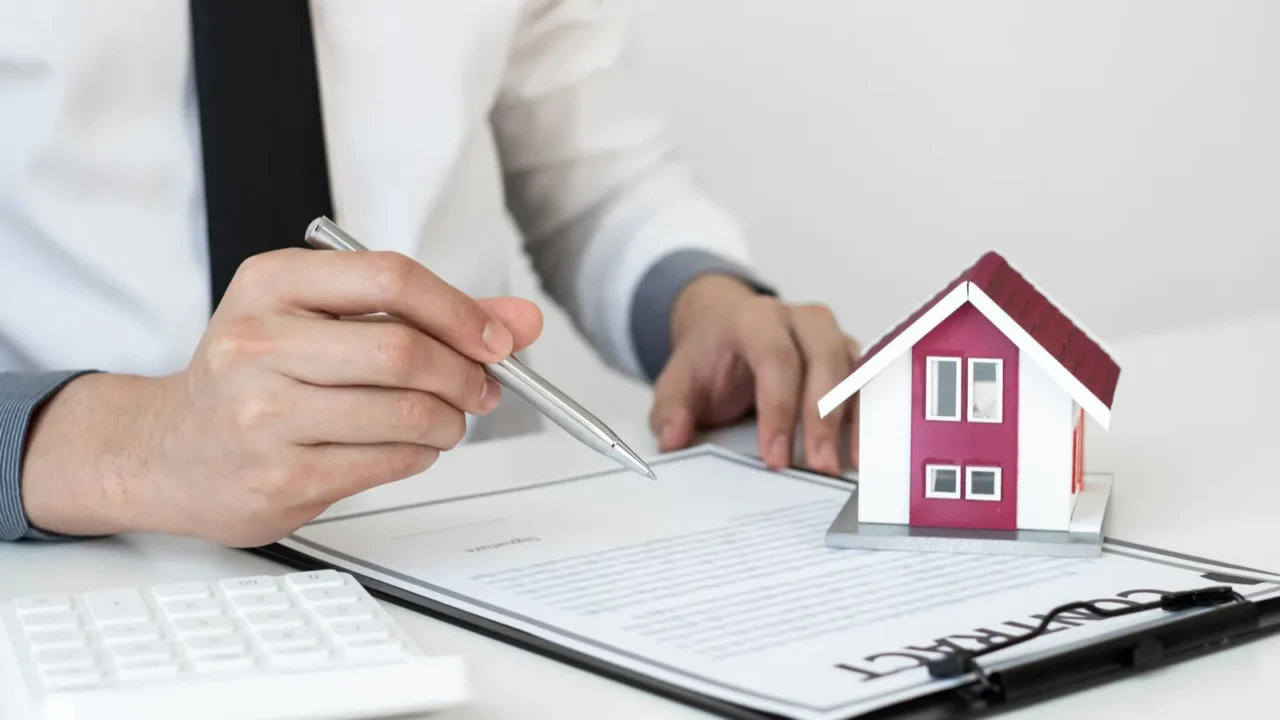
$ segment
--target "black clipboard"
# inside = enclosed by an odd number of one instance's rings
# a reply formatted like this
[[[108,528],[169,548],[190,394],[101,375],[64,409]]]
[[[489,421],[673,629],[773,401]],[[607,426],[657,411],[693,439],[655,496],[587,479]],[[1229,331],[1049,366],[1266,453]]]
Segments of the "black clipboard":
[[[391,585],[348,568],[333,566],[305,553],[276,544],[244,550],[301,571],[334,569],[351,574],[374,596],[413,611],[591,673],[730,720],[789,720],[786,716],[775,715],[699,693],[599,659],[505,625]],[[1267,627],[1206,642],[1176,656],[1133,665],[1107,668],[1100,672],[1085,673],[1048,691],[1021,695],[1015,700],[988,706],[976,701],[966,687],[944,689],[852,716],[847,720],[949,720],[990,717],[1084,691],[1124,679],[1280,634],[1280,621]],[[1203,565],[1236,569],[1258,575],[1280,577],[1275,573],[1162,550],[1133,543],[1108,539],[1111,544],[1172,557]],[[1207,571],[1205,581],[1230,582],[1248,579]],[[1102,640],[1089,644],[1087,648],[1107,641]],[[1018,667],[1026,662],[1005,667]],[[1128,634],[1145,632],[1140,629]]]
[[[614,681],[731,720],[790,720],[788,716],[778,715],[717,698],[609,662],[462,609],[366,575],[355,568],[331,564],[304,551],[277,543],[243,550],[302,571],[331,569],[350,574],[375,597],[424,615]],[[893,705],[852,715],[847,720],[933,720],[986,717],[1129,677],[1158,666],[1179,662],[1280,631],[1279,621],[1274,627],[1248,635],[1240,634],[1229,640],[1212,643],[1195,653],[1185,653],[1164,663],[1153,662],[1080,678],[1080,682],[1055,685],[1051,692],[1020,696],[1017,702],[987,708],[973,700],[966,686],[944,689],[898,702]],[[1266,583],[1280,586],[1280,574],[1105,537],[1108,552],[1135,557],[1145,554],[1160,556],[1163,563],[1197,571],[1207,584],[1253,585]],[[785,473],[801,479],[836,480],[806,471],[794,470]],[[759,458],[729,451],[725,454],[740,462],[759,462]],[[548,482],[554,484],[592,477],[600,473],[592,472]],[[1083,646],[1086,650],[1108,642],[1107,635]],[[1079,651],[1065,650],[1064,656]],[[1031,664],[1034,660],[1012,665]],[[385,511],[402,510],[399,506]]]

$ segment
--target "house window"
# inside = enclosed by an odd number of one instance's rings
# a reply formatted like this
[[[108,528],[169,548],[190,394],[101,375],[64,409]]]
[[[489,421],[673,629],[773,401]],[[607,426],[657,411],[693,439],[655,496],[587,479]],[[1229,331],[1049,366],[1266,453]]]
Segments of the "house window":
[[[1001,470],[997,467],[979,467],[971,466],[966,468],[966,477],[965,498],[972,500],[997,501],[1001,500]]]
[[[929,357],[927,365],[927,396],[926,419],[934,420],[960,421],[960,358]]]
[[[968,396],[968,420],[972,422],[998,423],[1002,421],[1003,374],[1002,359],[977,359],[969,359]]]
[[[926,465],[926,481],[925,496],[931,498],[957,498],[961,497],[960,488],[960,470],[959,466],[939,465]]]

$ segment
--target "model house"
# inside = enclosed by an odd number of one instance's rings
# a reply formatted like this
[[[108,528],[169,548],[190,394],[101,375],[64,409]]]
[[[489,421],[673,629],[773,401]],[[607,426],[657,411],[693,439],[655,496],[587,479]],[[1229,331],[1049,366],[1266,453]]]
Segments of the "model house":
[[[1083,461],[1085,415],[1107,429],[1120,369],[1110,352],[997,253],[987,253],[898,326],[867,349],[849,376],[819,401],[823,417],[859,392],[860,432],[856,518],[844,513],[828,535],[839,546],[960,551],[1088,555],[1100,550],[1102,517],[1110,494],[1109,479],[1084,482]]]

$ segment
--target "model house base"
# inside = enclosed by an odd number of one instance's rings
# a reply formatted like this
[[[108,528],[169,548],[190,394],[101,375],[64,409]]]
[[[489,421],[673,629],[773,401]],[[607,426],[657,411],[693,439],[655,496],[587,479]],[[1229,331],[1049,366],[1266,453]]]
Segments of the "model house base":
[[[858,492],[854,493],[828,529],[825,545],[835,548],[974,554],[1027,555],[1086,558],[1100,556],[1104,536],[1103,527],[1112,489],[1112,478],[1107,475],[1088,474],[1084,489],[1077,495],[1068,531],[1032,530],[992,530],[914,526],[906,524],[859,523]]]

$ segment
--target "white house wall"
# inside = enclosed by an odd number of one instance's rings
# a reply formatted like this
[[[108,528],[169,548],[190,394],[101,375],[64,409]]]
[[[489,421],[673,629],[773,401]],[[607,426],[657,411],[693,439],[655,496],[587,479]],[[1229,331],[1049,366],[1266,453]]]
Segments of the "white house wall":
[[[1064,531],[1068,529],[1073,501],[1071,489],[1073,400],[1026,352],[1019,356],[1018,461],[1018,503],[1017,526],[1021,529]]]
[[[910,515],[910,483],[912,380],[911,352],[905,352],[890,364],[860,390],[859,468],[858,473],[858,505],[860,522],[906,524]]]

